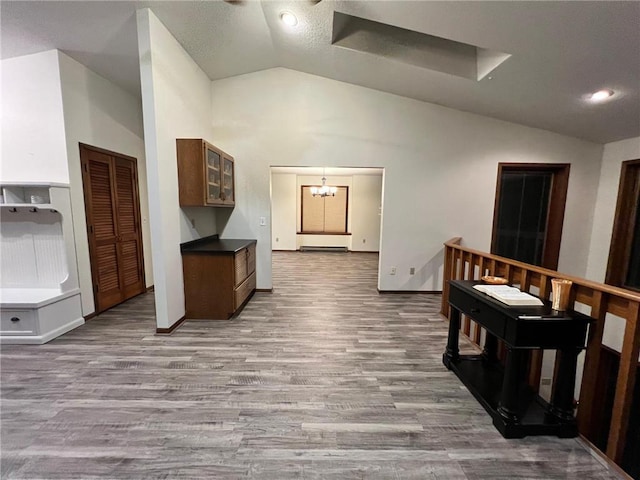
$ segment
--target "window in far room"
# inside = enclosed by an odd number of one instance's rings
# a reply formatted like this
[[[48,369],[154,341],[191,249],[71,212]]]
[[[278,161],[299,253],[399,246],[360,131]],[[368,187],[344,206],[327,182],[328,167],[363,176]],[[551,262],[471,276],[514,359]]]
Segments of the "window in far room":
[[[312,186],[301,186],[301,233],[310,233],[343,234],[347,232],[348,187],[344,186],[338,186],[335,196],[313,196],[311,190]]]

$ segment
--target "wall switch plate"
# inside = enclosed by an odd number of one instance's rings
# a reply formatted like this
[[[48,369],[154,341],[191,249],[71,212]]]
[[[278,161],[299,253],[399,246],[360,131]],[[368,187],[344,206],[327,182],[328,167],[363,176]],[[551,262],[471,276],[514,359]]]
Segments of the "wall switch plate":
[[[260,226],[265,226],[266,224],[266,217],[260,217]]]
[[[196,226],[195,219],[191,218],[193,219],[190,219],[192,228],[194,228],[195,230]]]
[[[410,267],[410,272],[409,270],[410,275],[414,275],[415,273],[415,267]]]

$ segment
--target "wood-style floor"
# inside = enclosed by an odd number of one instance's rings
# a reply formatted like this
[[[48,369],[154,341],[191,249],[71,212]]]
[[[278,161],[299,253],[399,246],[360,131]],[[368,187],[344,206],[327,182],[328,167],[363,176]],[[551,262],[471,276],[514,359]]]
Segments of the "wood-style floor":
[[[276,252],[274,256],[274,292],[256,294],[237,319],[230,321],[188,321],[171,336],[156,336],[152,294],[144,294],[93,319],[83,326],[43,346],[2,346],[1,358],[1,463],[3,479],[390,479],[594,479],[617,478],[576,440],[545,437],[506,440],[493,428],[489,416],[441,361],[448,326],[438,314],[439,295],[378,295],[376,288],[377,254]]]

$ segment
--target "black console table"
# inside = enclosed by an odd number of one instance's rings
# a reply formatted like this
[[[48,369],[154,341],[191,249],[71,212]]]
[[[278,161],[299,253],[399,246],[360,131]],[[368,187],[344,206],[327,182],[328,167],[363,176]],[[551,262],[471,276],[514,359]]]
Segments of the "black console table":
[[[551,309],[550,303],[545,301],[544,306],[510,307],[473,288],[479,281],[457,281],[450,281],[449,300],[451,311],[447,346],[443,358],[444,365],[454,372],[493,418],[493,423],[505,438],[521,438],[528,435],[556,435],[560,437],[574,437],[578,434],[573,409],[573,397],[576,373],[576,363],[578,354],[585,346],[587,328],[592,319],[577,312],[558,312]],[[557,374],[550,403],[544,402],[525,381],[526,352],[535,349],[557,349]],[[487,330],[484,351],[479,355],[459,355],[458,344],[461,312],[466,314]],[[507,349],[504,369],[496,356],[497,339],[503,340]]]

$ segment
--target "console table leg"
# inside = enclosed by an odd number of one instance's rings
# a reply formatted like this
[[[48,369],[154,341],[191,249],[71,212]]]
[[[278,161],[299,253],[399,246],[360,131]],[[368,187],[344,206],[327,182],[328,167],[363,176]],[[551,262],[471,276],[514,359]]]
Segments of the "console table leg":
[[[449,369],[451,369],[451,362],[459,360],[459,338],[460,318],[461,316],[460,311],[452,307],[451,310],[451,315],[449,323],[448,340],[445,352],[443,355],[443,364]]]
[[[562,421],[571,423],[576,422],[573,413],[574,389],[575,385],[577,357],[580,350],[576,349],[565,349],[558,352],[557,361],[559,362],[551,400],[549,408],[550,413]]]
[[[485,342],[482,354],[482,359],[489,363],[494,363],[498,361],[497,354],[497,340],[496,336],[492,334],[485,330]]]
[[[503,383],[500,401],[498,407],[498,412],[504,419],[508,423],[514,423],[518,421],[517,408],[518,410],[518,391],[521,371],[520,368],[522,361],[522,352],[507,346],[507,353]]]

